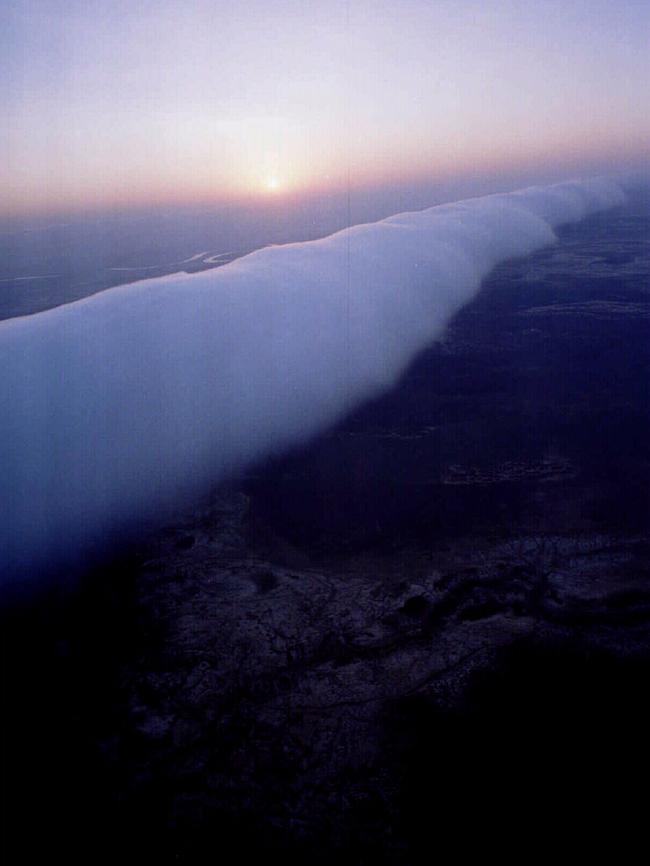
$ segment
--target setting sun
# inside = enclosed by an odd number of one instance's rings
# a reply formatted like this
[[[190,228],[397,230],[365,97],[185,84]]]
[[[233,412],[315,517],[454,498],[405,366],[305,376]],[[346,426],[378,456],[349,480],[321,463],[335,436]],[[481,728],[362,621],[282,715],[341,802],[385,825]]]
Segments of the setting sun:
[[[280,187],[280,182],[277,176],[272,175],[267,177],[265,182],[265,186],[268,191],[277,191]]]

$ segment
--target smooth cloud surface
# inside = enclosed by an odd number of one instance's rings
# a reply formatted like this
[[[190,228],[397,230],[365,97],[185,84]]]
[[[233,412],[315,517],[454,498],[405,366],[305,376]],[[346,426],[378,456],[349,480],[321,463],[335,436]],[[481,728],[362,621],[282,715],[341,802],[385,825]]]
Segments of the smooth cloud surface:
[[[131,521],[157,513],[210,486],[254,460],[297,443],[340,418],[349,409],[393,384],[416,353],[441,334],[453,314],[475,294],[483,277],[501,260],[526,254],[554,241],[553,227],[622,202],[625,195],[613,181],[596,179],[490,196],[394,216],[377,223],[356,226],[321,240],[262,249],[219,269],[194,275],[180,274],[117,288],[78,302],[26,318],[0,323],[0,552],[5,582],[25,581],[52,567],[75,564],[97,543]]]

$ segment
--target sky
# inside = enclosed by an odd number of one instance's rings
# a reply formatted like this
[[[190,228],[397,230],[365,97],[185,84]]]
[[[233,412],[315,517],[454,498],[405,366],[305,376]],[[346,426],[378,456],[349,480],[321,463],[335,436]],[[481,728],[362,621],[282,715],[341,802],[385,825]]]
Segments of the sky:
[[[289,200],[353,188],[395,188],[402,184],[448,183],[453,178],[515,174],[532,178],[564,177],[614,167],[643,165],[650,141],[650,6],[646,0],[493,0],[246,0],[7,0],[0,12],[0,98],[4,117],[0,132],[0,216],[45,214],[170,203]]]

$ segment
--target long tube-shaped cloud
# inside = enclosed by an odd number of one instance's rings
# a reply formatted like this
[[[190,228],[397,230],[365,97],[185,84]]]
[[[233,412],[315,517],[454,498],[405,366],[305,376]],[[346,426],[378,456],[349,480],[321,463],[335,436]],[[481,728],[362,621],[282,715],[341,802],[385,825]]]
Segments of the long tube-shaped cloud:
[[[54,565],[65,566],[126,523],[158,512],[186,495],[200,492],[257,458],[285,449],[337,420],[353,406],[393,385],[415,354],[441,333],[454,313],[475,294],[482,278],[501,260],[529,253],[554,241],[553,227],[623,201],[623,191],[612,181],[600,179],[533,188],[397,215],[376,223],[352,227],[321,240],[262,249],[221,268],[193,275],[178,274],[116,288],[57,309],[0,324],[0,553],[5,582],[23,581]]]

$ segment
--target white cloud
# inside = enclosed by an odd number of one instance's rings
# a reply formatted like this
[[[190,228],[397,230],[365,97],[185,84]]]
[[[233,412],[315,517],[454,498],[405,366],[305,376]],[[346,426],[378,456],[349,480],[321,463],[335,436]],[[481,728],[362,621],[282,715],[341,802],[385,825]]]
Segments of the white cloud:
[[[349,228],[321,240],[262,249],[221,268],[193,275],[179,274],[120,287],[57,309],[0,324],[0,551],[7,581],[23,580],[55,565],[68,566],[124,526],[160,513],[186,496],[196,495],[249,463],[309,438],[358,404],[392,385],[419,350],[440,335],[455,312],[475,294],[482,279],[499,260],[526,254],[554,240],[553,227],[624,200],[620,187],[606,180],[590,180],[479,198]]]

